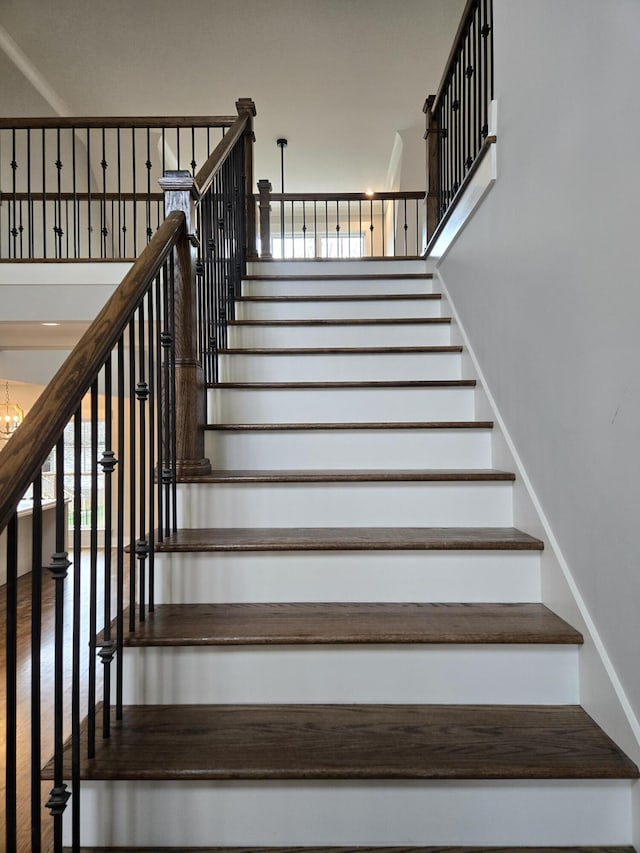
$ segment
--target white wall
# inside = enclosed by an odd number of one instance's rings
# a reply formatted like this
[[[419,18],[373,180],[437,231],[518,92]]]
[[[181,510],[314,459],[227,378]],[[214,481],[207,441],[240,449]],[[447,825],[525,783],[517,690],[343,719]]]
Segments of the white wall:
[[[495,0],[495,76],[498,105],[498,179],[490,194],[441,264],[441,272],[494,397],[580,593],[636,715],[640,715],[640,550],[637,530],[640,519],[640,288],[638,269],[640,174],[638,167],[640,116],[638,109],[637,66],[640,13],[639,0]]]

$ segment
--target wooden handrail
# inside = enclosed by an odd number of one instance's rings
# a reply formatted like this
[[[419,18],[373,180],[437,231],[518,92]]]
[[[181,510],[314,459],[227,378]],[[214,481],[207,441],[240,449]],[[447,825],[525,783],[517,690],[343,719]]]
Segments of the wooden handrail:
[[[195,178],[194,190],[198,197],[202,197],[211,185],[215,176],[224,163],[235,144],[243,134],[249,120],[249,114],[244,112],[234,120],[229,130],[218,144],[197,174]]]
[[[54,190],[45,192],[18,192],[14,193],[10,190],[0,191],[0,199],[4,198],[10,201],[14,200],[19,201],[86,201],[99,202],[104,200],[109,201],[137,201],[142,202],[151,201],[162,202],[164,197],[162,192],[155,192],[147,193],[145,189],[135,193],[131,192],[107,192],[97,189],[92,192],[58,192]]]
[[[376,192],[372,196],[362,193],[271,193],[269,197],[271,201],[364,201],[389,200],[398,200],[409,199],[407,200],[423,199],[425,194],[424,191],[399,191],[397,192]],[[258,194],[254,197],[258,198]]]
[[[33,481],[67,424],[81,405],[82,400],[118,341],[149,284],[186,230],[184,213],[174,212],[167,217],[118,287],[29,412],[0,455],[0,531],[8,524],[20,499]]]
[[[0,118],[0,130],[11,129],[21,130],[69,128],[73,129],[128,128],[167,128],[200,127],[223,128],[232,126],[237,119],[237,116],[197,116],[193,117],[185,116],[160,117],[156,116],[130,117],[114,117],[110,116],[96,117],[59,117],[18,117]]]
[[[477,0],[467,0],[456,33],[445,67],[445,68],[432,105],[432,111],[435,112],[447,82],[448,77],[456,60],[467,24],[469,16]]]

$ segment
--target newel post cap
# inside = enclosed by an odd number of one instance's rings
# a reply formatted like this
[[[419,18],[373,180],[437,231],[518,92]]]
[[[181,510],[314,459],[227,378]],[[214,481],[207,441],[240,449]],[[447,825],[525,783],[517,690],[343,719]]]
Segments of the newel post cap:
[[[191,173],[185,170],[168,170],[162,177],[157,180],[163,192],[185,190],[190,191],[194,185],[195,181]]]
[[[254,101],[250,98],[240,98],[236,103],[236,108],[239,114],[242,112],[249,112],[254,117],[257,115],[256,108]]]

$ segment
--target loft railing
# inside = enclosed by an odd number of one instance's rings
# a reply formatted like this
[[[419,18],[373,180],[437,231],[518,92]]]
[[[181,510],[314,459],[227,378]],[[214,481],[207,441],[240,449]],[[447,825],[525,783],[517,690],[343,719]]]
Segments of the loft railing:
[[[112,721],[123,714],[123,648],[126,635],[154,609],[154,568],[156,545],[177,529],[176,480],[181,475],[209,470],[203,446],[204,378],[201,364],[223,340],[236,288],[255,240],[251,191],[254,103],[247,99],[237,102],[239,115],[195,177],[190,172],[171,170],[161,179],[167,215],[118,288],[0,453],[0,564],[6,572],[3,607],[5,688],[5,742],[4,851],[63,852],[63,822],[73,853],[80,852],[81,763],[93,756],[97,738],[109,738]],[[81,454],[88,449],[90,454],[89,549],[82,551]],[[42,502],[44,469],[55,471],[55,500]],[[41,784],[42,766],[53,755],[43,774],[53,784],[43,798]],[[71,533],[67,534],[68,510],[74,518]],[[196,279],[196,245],[202,246]],[[104,441],[101,451],[98,433],[102,421]],[[99,507],[99,492],[104,489],[104,505]]]
[[[428,97],[425,103],[427,152],[427,238],[431,239],[464,190],[474,171],[495,138],[489,135],[491,102],[493,98],[493,17],[492,0],[468,0],[437,93]]]
[[[0,118],[0,259],[103,259],[136,257],[164,219],[163,196],[157,189],[157,181],[168,170],[189,170],[192,175],[206,162],[219,140],[236,120],[236,116],[205,117],[141,118]]]
[[[272,193],[269,180],[259,180],[256,199],[259,207],[261,258],[317,259],[401,257],[420,257],[425,249],[423,213],[424,192],[382,192],[369,195],[365,193]]]

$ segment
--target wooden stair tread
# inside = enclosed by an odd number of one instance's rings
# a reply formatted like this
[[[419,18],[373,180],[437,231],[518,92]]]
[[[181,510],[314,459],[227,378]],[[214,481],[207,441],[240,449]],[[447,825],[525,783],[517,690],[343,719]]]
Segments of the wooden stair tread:
[[[579,706],[393,705],[157,705],[124,707],[123,721],[113,719],[110,739],[97,738],[95,759],[87,760],[83,747],[81,772],[84,779],[206,780],[331,779],[489,779],[604,778],[637,779],[638,768]],[[69,742],[65,748],[65,779],[70,775],[71,751]],[[52,779],[52,763],[43,772],[44,779]],[[82,728],[82,741],[86,739],[86,721]]]
[[[427,318],[345,318],[335,319],[331,318],[315,319],[281,320],[234,320],[228,321],[228,326],[247,327],[299,327],[354,326],[369,325],[373,326],[402,325],[449,325],[453,322],[451,317],[431,317]]]
[[[220,355],[282,355],[286,356],[297,355],[326,355],[330,354],[355,355],[392,355],[415,354],[454,354],[461,353],[463,349],[461,345],[439,345],[435,346],[395,346],[373,347],[300,347],[278,348],[259,347],[223,348],[218,351]]]
[[[202,475],[187,475],[179,477],[179,482],[188,483],[316,483],[347,482],[351,483],[366,482],[440,482],[511,481],[515,480],[515,474],[493,469],[405,469],[401,470],[387,469],[292,469],[269,470],[254,469],[252,470],[221,470]]]
[[[476,387],[476,380],[470,379],[454,380],[373,380],[363,381],[359,380],[345,381],[301,381],[279,382],[225,382],[209,383],[208,387],[214,389],[308,389],[385,388],[410,388],[414,389],[429,388],[455,388]]]
[[[499,644],[581,644],[582,635],[540,603],[514,604],[348,603],[229,603],[223,604],[184,604],[158,605],[125,641],[127,646],[182,646],[330,644],[465,644],[476,643]]]
[[[292,274],[275,276],[267,275],[244,275],[242,280],[251,281],[278,282],[283,281],[347,281],[370,280],[382,281],[391,280],[432,280],[434,276],[433,273],[421,272],[416,273],[401,273],[351,274],[314,275],[306,274],[296,275]]]
[[[80,847],[80,853],[635,853],[635,847],[515,847],[511,844],[507,847],[452,847],[448,845],[444,847],[365,847],[329,847],[325,845],[321,847],[119,847]],[[71,853],[71,848],[65,848],[65,853]]]
[[[337,423],[333,422],[321,423],[245,423],[207,424],[203,425],[203,430],[252,431],[288,431],[295,430],[299,431],[348,430],[405,430],[428,429],[493,429],[493,421],[439,421],[437,422],[361,422]]]
[[[462,528],[370,527],[333,527],[329,528],[215,528],[183,529],[165,539],[156,546],[156,551],[179,552],[235,551],[371,550],[543,550],[543,542],[515,528]]]
[[[264,302],[268,303],[277,302],[342,302],[365,301],[388,301],[409,300],[413,301],[436,300],[441,300],[443,294],[437,293],[426,293],[422,294],[408,293],[396,293],[392,294],[342,294],[328,295],[324,294],[314,295],[284,295],[262,296],[236,296],[236,302]]]

